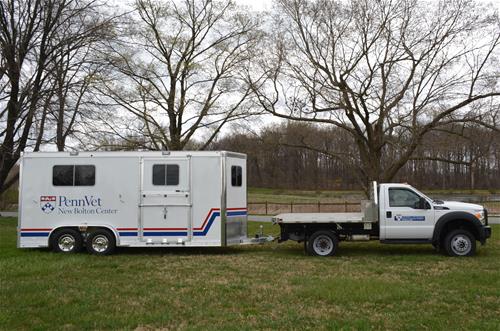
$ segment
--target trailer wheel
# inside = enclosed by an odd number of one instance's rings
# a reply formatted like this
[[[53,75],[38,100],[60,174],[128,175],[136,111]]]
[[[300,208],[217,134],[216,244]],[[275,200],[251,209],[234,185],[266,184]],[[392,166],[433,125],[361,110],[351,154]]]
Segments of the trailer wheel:
[[[338,245],[338,238],[333,232],[329,231],[318,231],[314,233],[310,237],[307,242],[307,250],[310,255],[319,256],[332,256],[336,253]]]
[[[446,237],[444,241],[445,248],[446,252],[449,256],[471,256],[475,254],[476,246],[476,240],[474,236],[467,230],[458,229],[450,232]]]
[[[55,252],[70,253],[75,253],[81,250],[83,246],[83,239],[80,233],[73,229],[61,229],[52,235],[51,240],[51,246]]]
[[[87,251],[92,254],[99,255],[107,255],[111,254],[114,250],[116,246],[116,241],[114,235],[110,231],[102,229],[98,229],[90,233],[87,238],[86,245]]]

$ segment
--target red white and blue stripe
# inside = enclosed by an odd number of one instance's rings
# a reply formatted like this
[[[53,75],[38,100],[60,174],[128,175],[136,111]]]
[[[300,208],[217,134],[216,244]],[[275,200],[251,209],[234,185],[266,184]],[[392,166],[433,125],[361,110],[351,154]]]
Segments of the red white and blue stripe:
[[[184,227],[182,228],[143,228],[143,236],[188,236],[188,228]],[[193,236],[206,236],[215,220],[220,216],[220,208],[212,208],[208,213],[205,218],[202,224],[198,227],[193,228]],[[226,213],[226,217],[230,217],[247,216],[247,208],[227,208]],[[118,228],[119,234],[121,236],[138,236],[138,228]]]
[[[52,229],[53,228],[22,228],[21,231],[20,236],[23,237],[48,237]]]
[[[143,236],[188,236],[188,228],[184,227],[182,228],[143,228]],[[220,216],[220,208],[212,208],[206,216],[202,224],[198,227],[193,228],[193,236],[206,236],[215,220]],[[20,231],[20,237],[48,237],[53,228],[22,228]],[[226,213],[227,217],[247,216],[247,208],[227,208]],[[126,237],[133,237],[138,236],[138,228],[117,228],[119,235]]]

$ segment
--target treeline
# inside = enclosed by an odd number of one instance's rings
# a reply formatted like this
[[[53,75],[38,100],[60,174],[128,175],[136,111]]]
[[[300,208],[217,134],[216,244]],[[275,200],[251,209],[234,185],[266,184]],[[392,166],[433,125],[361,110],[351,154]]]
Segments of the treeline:
[[[279,125],[269,126],[257,134],[244,131],[235,131],[212,145],[212,149],[230,150],[248,154],[248,176],[249,186],[294,189],[326,190],[331,189],[363,189],[358,176],[359,160],[355,144],[351,137],[340,129],[320,127],[307,124],[290,122]],[[500,133],[490,131],[480,126],[450,126],[444,130],[434,132],[426,136],[421,145],[412,158],[397,174],[394,181],[399,182],[407,182],[424,189],[498,189],[500,185]],[[382,159],[393,158],[394,150],[386,146]],[[340,150],[345,157],[337,156]]]
[[[0,0],[0,194],[17,182],[17,165],[23,152],[51,150],[201,150],[212,148],[237,150],[249,153],[250,185],[305,188],[362,188],[368,191],[370,181],[408,181],[426,187],[499,187],[498,160],[498,133],[500,129],[500,65],[500,19],[496,8],[481,1],[275,0],[268,12],[253,11],[231,0],[129,0],[117,2],[97,0]],[[293,124],[237,133],[223,137],[229,125],[240,126],[260,120],[262,115]]]

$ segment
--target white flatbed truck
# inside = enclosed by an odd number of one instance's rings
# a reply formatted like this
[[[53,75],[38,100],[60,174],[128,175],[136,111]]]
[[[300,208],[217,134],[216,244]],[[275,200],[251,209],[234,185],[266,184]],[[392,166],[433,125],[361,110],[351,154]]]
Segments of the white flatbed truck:
[[[293,240],[304,243],[306,251],[311,255],[330,256],[336,253],[340,241],[359,241],[378,240],[382,243],[393,244],[431,244],[435,247],[444,250],[449,256],[469,256],[474,254],[476,249],[476,240],[485,245],[487,238],[491,237],[491,229],[488,225],[488,214],[486,209],[482,206],[474,204],[433,200],[408,184],[378,184],[374,182],[371,188],[370,200],[361,202],[361,212],[351,213],[288,213],[276,215],[273,219],[274,223],[280,226],[280,241]]]

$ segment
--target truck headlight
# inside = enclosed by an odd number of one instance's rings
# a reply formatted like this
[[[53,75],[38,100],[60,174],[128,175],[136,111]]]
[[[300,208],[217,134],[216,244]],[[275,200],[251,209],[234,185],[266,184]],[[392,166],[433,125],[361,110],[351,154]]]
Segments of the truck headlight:
[[[474,211],[474,215],[484,226],[485,222],[485,214],[484,210],[476,210]]]

